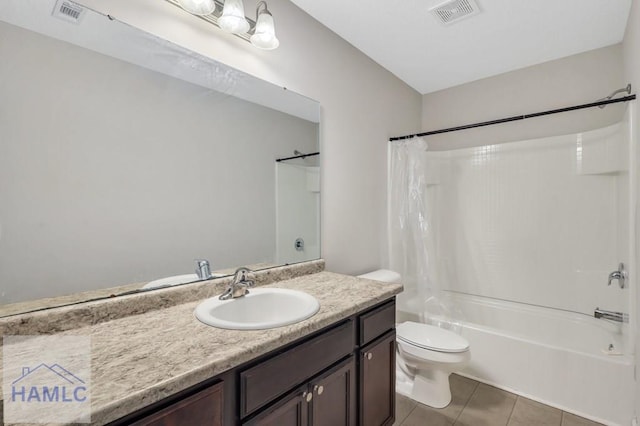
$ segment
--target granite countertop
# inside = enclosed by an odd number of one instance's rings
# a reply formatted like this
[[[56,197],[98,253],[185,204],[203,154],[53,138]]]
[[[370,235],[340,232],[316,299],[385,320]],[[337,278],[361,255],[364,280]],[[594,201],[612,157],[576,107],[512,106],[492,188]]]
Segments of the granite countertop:
[[[192,313],[200,301],[187,303],[61,332],[56,335],[91,335],[92,354],[91,375],[92,424],[104,424],[117,419],[269,352],[389,298],[402,291],[402,285],[384,283],[328,272],[320,272],[270,284],[263,287],[278,287],[302,290],[316,297],[320,303],[320,310],[313,317],[293,325],[266,330],[244,331],[219,329],[200,323]]]

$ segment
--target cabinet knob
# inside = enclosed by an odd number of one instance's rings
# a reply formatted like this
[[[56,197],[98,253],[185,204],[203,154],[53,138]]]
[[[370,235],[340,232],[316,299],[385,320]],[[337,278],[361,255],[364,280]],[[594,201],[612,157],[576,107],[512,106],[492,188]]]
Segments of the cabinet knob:
[[[318,395],[321,395],[323,393],[324,389],[322,385],[314,385],[314,391],[316,391]]]
[[[313,394],[310,392],[304,391],[302,395],[302,396],[306,401],[307,402],[311,402],[313,397]]]
[[[366,355],[365,355],[367,359],[367,360],[371,360],[373,358],[373,354],[369,352],[370,353],[366,353]]]

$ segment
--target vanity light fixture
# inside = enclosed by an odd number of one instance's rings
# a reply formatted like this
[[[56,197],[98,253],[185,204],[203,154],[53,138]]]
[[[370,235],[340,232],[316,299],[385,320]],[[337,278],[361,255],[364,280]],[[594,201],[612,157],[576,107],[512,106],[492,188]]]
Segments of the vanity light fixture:
[[[269,12],[266,1],[260,1],[256,8],[256,20],[254,21],[246,17],[244,13],[243,0],[223,0],[165,0],[170,3],[180,7],[190,13],[212,24],[249,42],[256,47],[265,50],[273,50],[279,46],[279,41],[276,36],[273,15]]]

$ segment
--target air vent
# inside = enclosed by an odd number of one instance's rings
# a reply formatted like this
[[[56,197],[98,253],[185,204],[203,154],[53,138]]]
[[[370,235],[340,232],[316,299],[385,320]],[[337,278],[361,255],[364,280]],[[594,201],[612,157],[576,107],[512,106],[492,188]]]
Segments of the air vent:
[[[67,0],[58,0],[53,11],[52,15],[66,21],[75,23],[79,23],[81,19],[84,14],[84,8],[78,5]]]
[[[447,25],[477,14],[481,11],[478,6],[473,0],[446,0],[448,1],[442,2],[431,8],[429,10],[441,23]]]

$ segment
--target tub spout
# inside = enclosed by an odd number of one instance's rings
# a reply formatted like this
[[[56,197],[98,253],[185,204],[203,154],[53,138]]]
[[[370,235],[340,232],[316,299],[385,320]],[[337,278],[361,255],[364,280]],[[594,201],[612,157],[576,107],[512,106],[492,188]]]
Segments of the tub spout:
[[[598,308],[594,309],[594,317],[598,319],[606,319],[618,322],[629,323],[629,318],[628,314],[620,312],[609,311]]]

